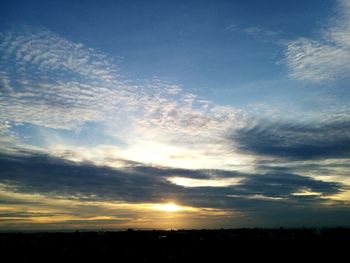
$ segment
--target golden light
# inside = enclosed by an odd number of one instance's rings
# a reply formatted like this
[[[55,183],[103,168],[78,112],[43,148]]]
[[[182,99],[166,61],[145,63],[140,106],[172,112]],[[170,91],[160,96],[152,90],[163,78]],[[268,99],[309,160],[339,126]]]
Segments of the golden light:
[[[167,212],[176,212],[184,210],[186,210],[186,208],[175,204],[173,203],[169,203],[165,204],[157,204],[152,207],[155,208],[155,209]]]
[[[309,188],[303,188],[302,190],[301,188],[299,192],[292,193],[293,196],[321,196],[322,194],[318,192],[314,192]]]
[[[63,228],[71,227],[78,228],[93,228],[97,225],[112,229],[117,228],[146,228],[175,229],[192,228],[200,226],[205,227],[208,222],[216,222],[224,217],[230,218],[238,213],[229,210],[183,205],[173,200],[169,200],[163,203],[129,203],[121,201],[98,201],[82,200],[73,196],[66,197],[47,194],[37,194],[16,192],[16,188],[12,185],[0,183],[0,200],[10,200],[14,204],[8,205],[0,205],[0,213],[9,214],[5,223],[0,224],[0,230],[13,228],[20,223],[24,225],[24,228],[32,228],[36,227],[48,229]],[[34,215],[26,217],[18,216],[18,211]],[[73,224],[68,226],[68,222],[78,222]],[[28,201],[32,203],[28,207]]]
[[[168,180],[168,181],[174,184],[186,187],[224,187],[236,185],[239,185],[243,179],[243,178],[239,177],[235,178],[230,178],[210,179],[198,179],[194,178],[178,177],[171,177],[166,179]]]

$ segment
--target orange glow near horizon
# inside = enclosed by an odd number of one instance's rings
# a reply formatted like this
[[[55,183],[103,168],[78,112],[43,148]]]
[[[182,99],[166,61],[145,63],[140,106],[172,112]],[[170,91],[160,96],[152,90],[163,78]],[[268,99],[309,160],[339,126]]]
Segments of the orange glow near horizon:
[[[88,229],[94,229],[99,227],[110,228],[148,228],[173,229],[203,227],[213,225],[220,218],[231,218],[234,212],[212,208],[185,206],[170,200],[166,202],[152,203],[131,203],[120,201],[102,201],[82,200],[74,198],[74,196],[67,197],[57,196],[49,194],[37,194],[16,192],[12,185],[4,184],[0,184],[0,199],[19,203],[8,205],[0,205],[0,212],[9,214],[0,226],[0,229],[14,229],[20,222],[24,229],[33,229],[37,228],[50,229],[77,229],[81,228]],[[29,214],[23,218],[20,213]]]

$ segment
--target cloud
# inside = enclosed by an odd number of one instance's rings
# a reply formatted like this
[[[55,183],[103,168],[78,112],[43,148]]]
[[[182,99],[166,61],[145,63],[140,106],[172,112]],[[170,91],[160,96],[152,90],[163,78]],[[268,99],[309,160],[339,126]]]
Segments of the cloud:
[[[199,127],[201,132],[210,131],[222,125],[222,120],[236,117],[238,111],[230,107],[222,107],[200,100],[194,94],[183,92],[179,86],[162,82],[157,79],[139,84],[134,84],[118,75],[117,68],[106,55],[67,40],[45,29],[36,30],[31,29],[17,32],[9,32],[1,34],[2,42],[0,48],[2,59],[0,77],[4,85],[10,82],[14,84],[12,92],[8,91],[2,94],[1,106],[6,110],[9,121],[16,122],[28,122],[39,125],[56,128],[72,129],[87,121],[98,121],[113,122],[118,120],[118,116],[122,115],[141,126],[149,127],[154,126],[160,129],[175,130],[175,132],[197,132]]]
[[[0,92],[10,91],[11,89],[9,77],[6,72],[0,71]]]
[[[18,127],[36,127],[37,133],[31,137],[40,137],[46,148],[58,144],[68,147],[66,138],[62,138],[63,130],[79,133],[92,124],[103,128],[96,131],[95,138],[114,138],[117,143],[128,148],[128,156],[122,158],[129,159],[130,155],[134,155],[137,161],[186,167],[191,164],[180,156],[195,156],[194,160],[204,159],[197,166],[207,162],[209,150],[217,149],[223,155],[227,155],[223,139],[233,126],[240,127],[245,123],[244,113],[232,107],[216,105],[210,102],[202,100],[192,93],[186,92],[178,85],[164,82],[156,78],[135,83],[120,76],[113,59],[102,53],[61,37],[45,29],[24,28],[20,30],[1,33],[0,55],[2,59],[0,65],[0,83],[3,87],[0,99],[0,126],[3,133],[22,139],[14,130]],[[155,150],[154,155],[148,155],[144,152],[151,147]],[[165,161],[158,156],[168,156]]]
[[[259,38],[261,40],[265,42],[273,40],[281,33],[280,31],[276,31],[257,26],[245,27],[239,27],[236,23],[232,23],[228,26],[227,26],[226,30],[230,32],[237,32],[242,33],[248,36]]]
[[[183,186],[188,187],[225,187],[234,185],[238,185],[242,179],[243,178],[231,178],[211,179],[197,179],[182,177],[171,177],[167,179],[169,180],[168,181],[174,184]]]
[[[138,167],[120,170],[104,167],[100,167],[85,163],[73,163],[65,160],[42,155],[32,155],[24,157],[14,156],[6,156],[1,159],[3,169],[1,175],[2,182],[15,182],[18,188],[30,192],[48,193],[52,192],[67,196],[72,196],[76,195],[81,198],[114,199],[126,201],[148,201],[162,198],[165,194],[173,195],[178,191],[177,187],[165,183],[163,178],[164,174],[172,174],[171,170],[169,171],[163,171],[162,169]],[[151,171],[155,171],[157,175],[152,175]]]
[[[67,196],[63,196],[41,193],[25,193],[16,191],[13,186],[6,184],[0,184],[0,195],[1,199],[0,206],[1,229],[32,229],[37,230],[41,229],[45,230],[50,229],[86,229],[90,228],[94,229],[101,228],[117,229],[133,227],[142,228],[182,228],[185,226],[192,226],[204,224],[214,224],[216,220],[220,217],[221,219],[239,215],[233,211],[207,208],[196,208],[185,206],[177,205],[178,210],[175,214],[162,210],[165,204],[153,203],[130,203],[111,200],[106,201],[102,200],[96,201],[84,200]]]
[[[259,195],[267,197],[278,198],[278,197],[283,198],[291,199],[292,196],[300,197],[304,195],[299,194],[304,192],[305,196],[311,197],[315,197],[326,196],[332,194],[339,193],[341,186],[337,183],[332,183],[320,181],[308,177],[295,174],[288,173],[276,171],[270,171],[269,173],[262,175],[253,176],[248,178],[244,184],[243,189],[247,189],[248,194],[246,195],[250,196],[250,193],[254,193],[259,196]],[[314,195],[307,195],[307,193],[318,193]]]
[[[62,70],[76,73],[83,76],[91,79],[102,80],[108,82],[113,81],[116,73],[115,67],[104,54],[99,53],[92,49],[84,48],[82,44],[77,44],[69,41],[43,28],[38,30],[26,28],[25,32],[20,34],[16,32],[11,32],[3,34],[0,47],[3,52],[3,57],[7,60],[14,60],[20,65],[26,66],[31,65],[35,66],[35,70],[39,71],[50,71],[52,74],[55,70],[57,75]]]
[[[252,36],[256,36],[260,37],[269,38],[274,37],[280,34],[280,32],[276,31],[274,31],[270,30],[255,26],[251,27],[249,27],[242,29],[242,32],[248,35]]]
[[[350,59],[350,39],[349,35],[350,29],[350,6],[348,0],[338,0],[337,13],[337,18],[335,18],[331,21],[329,26],[323,31],[320,39],[300,38],[288,42],[285,57],[286,64],[290,70],[289,77],[296,79],[316,83],[323,83],[328,81],[332,81],[340,79],[347,79],[350,74],[350,67],[348,62]]]
[[[122,227],[153,226],[154,220],[161,225],[185,227],[214,226],[219,218],[224,226],[268,225],[268,219],[273,220],[280,217],[279,213],[296,215],[308,207],[309,210],[316,207],[318,212],[328,210],[329,203],[338,208],[338,213],[342,212],[340,195],[345,189],[341,183],[323,181],[271,167],[260,173],[241,173],[236,171],[218,170],[195,170],[150,166],[132,161],[122,160],[126,164],[119,168],[113,168],[106,166],[98,166],[88,162],[75,162],[41,153],[17,151],[11,154],[1,154],[0,159],[1,172],[0,177],[0,216],[4,221],[3,228],[10,228],[19,223],[23,228],[37,227],[48,228],[66,227],[71,228],[92,227],[97,224],[113,227]],[[187,208],[182,209],[175,215],[165,218],[157,209],[171,202]],[[200,185],[178,185],[171,178],[185,178],[188,182],[203,183]],[[214,185],[210,182],[235,182],[224,185]],[[294,221],[285,217],[281,222]],[[175,217],[181,221],[174,222]],[[270,216],[265,213],[269,209]],[[328,218],[327,212],[324,219]]]
[[[240,150],[264,156],[272,156],[278,158],[286,158],[292,160],[305,160],[316,159],[339,158],[350,158],[350,125],[349,121],[343,120],[341,121],[328,121],[324,123],[305,124],[299,123],[285,123],[277,122],[275,123],[261,122],[250,127],[246,127],[238,131],[233,135],[233,139],[238,145]]]
[[[303,176],[271,169],[263,174],[244,174],[233,171],[176,169],[164,167],[153,167],[145,165],[132,163],[128,168],[123,167],[119,169],[94,165],[90,163],[76,163],[55,157],[32,153],[28,155],[8,155],[2,154],[0,160],[2,170],[0,177],[2,183],[15,185],[17,190],[32,193],[50,193],[82,199],[93,200],[115,200],[131,202],[158,202],[170,198],[174,198],[184,204],[188,203],[192,205],[214,207],[221,203],[221,198],[226,195],[260,195],[276,197],[295,198],[295,193],[303,191],[307,189],[311,192],[317,192],[321,195],[328,195],[337,193],[342,186],[337,183],[324,182]],[[188,184],[182,184],[173,178],[181,178]],[[203,198],[207,199],[210,195],[210,203],[202,204]]]

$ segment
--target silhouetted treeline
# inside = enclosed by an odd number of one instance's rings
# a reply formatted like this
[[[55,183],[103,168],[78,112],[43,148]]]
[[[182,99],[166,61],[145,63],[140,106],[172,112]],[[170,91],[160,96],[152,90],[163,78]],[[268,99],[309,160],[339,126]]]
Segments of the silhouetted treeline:
[[[343,228],[325,229],[284,229],[249,229],[215,230],[140,231],[133,230],[110,232],[77,232],[17,233],[0,233],[0,249],[2,259],[7,258],[12,262],[61,262],[68,260],[106,262],[127,262],[131,261],[144,262],[185,262],[185,260],[203,260],[215,262],[241,262],[242,256],[245,260],[254,259],[274,259],[278,261],[308,259],[313,260],[317,258],[328,259],[336,263],[336,259],[346,255],[350,246],[350,229]]]

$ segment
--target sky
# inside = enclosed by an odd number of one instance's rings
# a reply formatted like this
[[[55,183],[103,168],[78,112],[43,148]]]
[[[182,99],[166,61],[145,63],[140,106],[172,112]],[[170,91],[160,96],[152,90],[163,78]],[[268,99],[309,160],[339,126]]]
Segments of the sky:
[[[31,1],[5,0],[1,2],[0,15],[0,230],[101,229],[156,229],[270,227],[321,227],[350,226],[350,56],[350,0],[321,0],[299,1],[276,0],[192,1]]]

